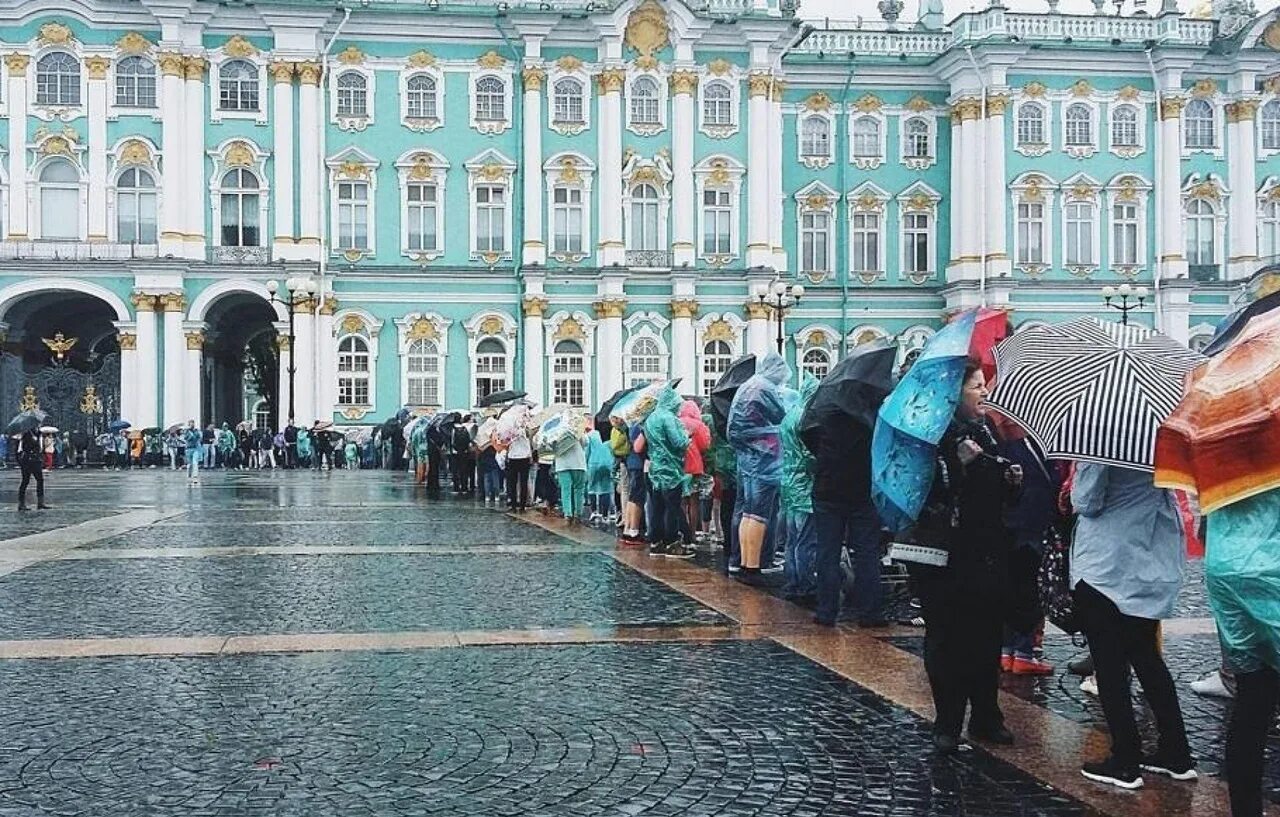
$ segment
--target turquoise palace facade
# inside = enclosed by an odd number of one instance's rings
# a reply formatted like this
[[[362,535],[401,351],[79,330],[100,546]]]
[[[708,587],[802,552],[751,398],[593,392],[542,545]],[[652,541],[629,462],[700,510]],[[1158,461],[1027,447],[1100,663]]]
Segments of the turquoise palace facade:
[[[756,294],[778,282],[806,288],[782,319],[784,354],[819,377],[850,347],[884,336],[910,354],[954,311],[980,304],[1009,310],[1015,326],[1088,314],[1115,317],[1100,297],[1104,285],[1148,291],[1134,315],[1190,344],[1205,343],[1215,322],[1244,297],[1245,282],[1280,251],[1280,32],[1275,14],[1190,18],[1171,8],[1118,16],[1011,12],[998,2],[946,22],[930,1],[918,22],[897,20],[899,3],[881,3],[887,18],[811,27],[779,0],[511,0],[494,4],[455,0],[207,2],[203,0],[3,0],[0,4],[0,331],[0,402],[49,408],[69,427],[122,416],[138,427],[244,419],[369,425],[405,406],[420,412],[471,407],[490,391],[518,387],[539,401],[593,406],[621,386],[679,376],[684,393],[703,392],[738,354],[775,348],[777,315]]]

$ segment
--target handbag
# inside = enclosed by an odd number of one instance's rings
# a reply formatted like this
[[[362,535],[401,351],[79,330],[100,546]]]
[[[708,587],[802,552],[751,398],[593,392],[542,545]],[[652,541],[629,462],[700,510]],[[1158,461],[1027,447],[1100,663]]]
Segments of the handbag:
[[[1076,619],[1070,583],[1070,534],[1072,520],[1066,519],[1050,525],[1046,530],[1043,542],[1042,557],[1037,577],[1037,585],[1042,611],[1048,620],[1066,633],[1073,634],[1081,631]]]
[[[888,556],[893,561],[927,565],[934,567],[944,567],[948,564],[949,552],[945,549],[914,544],[899,543],[895,542],[890,545]]]

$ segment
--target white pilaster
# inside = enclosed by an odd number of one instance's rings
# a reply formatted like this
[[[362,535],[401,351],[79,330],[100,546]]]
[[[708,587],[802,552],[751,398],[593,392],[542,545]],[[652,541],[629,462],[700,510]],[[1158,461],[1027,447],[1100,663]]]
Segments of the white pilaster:
[[[770,350],[774,349],[770,335],[771,322],[769,308],[753,301],[746,304],[747,322],[747,351],[756,355],[758,360],[767,355]]]
[[[1174,94],[1164,96],[1160,108],[1159,173],[1156,186],[1157,205],[1161,215],[1161,245],[1157,251],[1162,279],[1167,280],[1186,277],[1188,273],[1188,263],[1185,253],[1185,230],[1183,216],[1181,184],[1180,116],[1186,100]]]
[[[988,281],[1010,275],[1012,271],[1006,222],[1007,203],[1005,118],[1009,99],[1004,93],[988,97],[987,108],[988,116],[985,123],[985,200],[982,205],[986,224],[986,236],[985,259]]]
[[[692,267],[695,262],[695,236],[696,222],[694,174],[694,139],[695,123],[694,94],[698,76],[687,66],[679,69],[672,74],[669,81],[673,100],[672,133],[672,239],[673,265],[678,268],[686,264]]]
[[[782,132],[783,128],[782,99],[784,84],[775,78],[772,83],[769,101],[769,199],[770,203],[769,232],[772,260],[771,265],[778,270],[786,270],[788,266],[788,258],[783,243],[784,198],[782,176],[783,159],[782,154]]]
[[[1226,106],[1227,129],[1226,140],[1228,163],[1228,183],[1230,187],[1228,225],[1230,233],[1228,243],[1230,255],[1227,267],[1227,277],[1231,280],[1244,280],[1249,278],[1258,267],[1257,224],[1255,118],[1259,102],[1252,98],[1243,98]]]
[[[186,390],[186,369],[188,353],[183,332],[184,296],[179,291],[161,295],[160,301],[163,317],[163,350],[164,391],[162,398],[162,416],[160,425],[166,428],[171,425],[182,423],[194,416],[192,407],[199,405],[197,400],[189,402]]]
[[[543,315],[549,303],[539,289],[538,293],[526,295],[523,302],[522,351],[523,373],[523,389],[527,392],[528,398],[536,404],[541,405],[545,403],[545,347]]]
[[[524,238],[522,251],[523,263],[527,265],[544,265],[546,261],[543,222],[544,205],[542,193],[542,136],[541,91],[546,79],[546,71],[539,65],[532,65],[522,70],[523,92],[523,198]]]
[[[772,248],[769,223],[771,213],[769,155],[770,131],[770,112],[769,91],[772,85],[772,77],[768,72],[754,69],[748,78],[748,155],[747,180],[748,184],[746,265],[750,268],[772,266]]]
[[[598,77],[599,99],[599,241],[598,264],[602,267],[625,264],[625,250],[622,227],[622,182],[621,178],[622,158],[622,91],[625,81],[625,69],[619,66],[611,66],[604,69]]]
[[[963,280],[976,280],[981,276],[982,244],[980,213],[982,206],[982,186],[988,182],[979,176],[980,162],[977,157],[981,155],[983,145],[980,131],[985,125],[981,118],[980,102],[974,99],[967,98],[958,103],[961,121],[960,133],[963,150],[960,160],[962,164],[959,188],[952,191],[953,198],[958,199],[960,238],[960,246],[952,249],[952,255],[958,262],[954,273],[957,278]],[[953,221],[957,220],[957,212],[953,207],[952,214]]]
[[[208,186],[205,176],[205,129],[194,125],[206,121],[204,77],[208,62],[203,57],[189,56],[184,59],[184,95],[185,120],[184,124],[185,186],[180,197],[186,209],[185,224],[185,257],[200,261],[206,258],[205,215],[209,210],[207,190]]]
[[[294,417],[290,413],[290,376],[289,369],[292,364],[293,357],[292,350],[289,344],[289,328],[287,320],[273,323],[277,333],[276,339],[278,352],[278,383],[277,387],[278,401],[278,424],[281,429],[292,419],[300,423],[301,413],[295,397],[294,404]]]
[[[309,426],[317,419],[314,401],[315,356],[313,304],[308,298],[295,306],[295,345],[293,351],[295,367],[295,416],[299,423]]]
[[[158,212],[159,228],[159,251],[162,256],[172,255],[180,258],[184,252],[186,206],[183,201],[190,192],[186,190],[186,175],[184,169],[187,163],[184,151],[184,62],[180,53],[161,53],[158,58],[161,71],[161,143],[162,163],[161,188],[163,203]],[[193,405],[198,416],[200,406],[198,399]]]
[[[158,344],[158,330],[156,312],[156,296],[148,293],[135,293],[132,297],[136,319],[136,356],[134,388],[137,396],[133,415],[125,418],[139,428],[152,427],[158,424],[159,349]]]
[[[28,73],[30,58],[24,54],[9,54],[4,57],[9,74],[7,93],[8,105],[8,175],[10,204],[7,231],[9,240],[23,241],[28,240],[27,177],[26,164],[28,92]]]
[[[301,205],[299,217],[300,234],[298,242],[301,247],[300,256],[306,260],[318,261],[320,256],[320,231],[323,211],[320,146],[320,129],[324,126],[321,121],[319,91],[320,68],[317,63],[306,62],[297,64],[299,83],[299,174],[298,187]]]
[[[673,278],[673,298],[670,304],[672,320],[671,329],[671,375],[673,379],[679,378],[682,383],[681,389],[683,393],[696,393],[699,387],[696,363],[697,358],[696,339],[694,323],[699,307],[698,302],[694,299],[695,283],[692,278]]]
[[[270,72],[273,84],[273,115],[274,133],[273,158],[275,194],[272,198],[274,206],[274,227],[272,239],[272,257],[276,259],[293,260],[298,258],[295,248],[294,231],[294,126],[292,81],[295,70],[291,62],[276,62],[271,65]]]
[[[963,132],[959,116],[953,112],[950,121],[951,127],[949,199],[948,203],[949,217],[950,247],[949,251],[950,257],[947,261],[946,278],[948,283],[957,280],[959,269],[959,259],[961,255],[962,235],[960,223],[960,203],[958,191],[962,188],[964,157],[963,148]]]
[[[132,321],[117,321],[112,323],[116,328],[120,351],[120,417],[140,428],[142,390],[139,385],[139,357],[137,345],[138,339],[136,324]]]
[[[598,322],[595,357],[597,390],[603,400],[623,387],[623,318],[627,303],[625,299],[617,296],[609,296],[593,304]]]
[[[337,310],[337,299],[330,294],[322,302],[317,320],[317,335],[319,346],[317,353],[316,374],[318,401],[316,408],[320,419],[330,420],[337,401],[337,357],[335,323],[334,316]]]
[[[202,392],[201,388],[202,378],[204,334],[204,323],[183,322],[181,326],[182,332],[182,344],[179,348],[183,350],[180,354],[184,357],[184,362],[181,381],[181,397],[184,416],[180,422],[184,422],[189,419],[194,419],[199,427],[202,423]],[[175,357],[180,353],[175,348]]]
[[[88,153],[89,184],[88,189],[88,241],[95,242],[108,240],[107,223],[107,84],[106,79],[110,61],[106,56],[93,55],[84,60],[87,79]]]

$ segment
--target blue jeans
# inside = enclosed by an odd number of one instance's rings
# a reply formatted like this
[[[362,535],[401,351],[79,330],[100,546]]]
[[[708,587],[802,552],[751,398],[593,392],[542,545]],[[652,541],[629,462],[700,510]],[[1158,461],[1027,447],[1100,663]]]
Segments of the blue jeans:
[[[495,466],[485,468],[482,475],[482,491],[484,499],[497,501],[501,492],[503,477],[503,471]]]
[[[816,533],[812,513],[786,513],[784,521],[786,540],[785,572],[787,581],[787,589],[793,594],[799,596],[815,594],[816,590]]]
[[[186,448],[185,453],[189,478],[194,479],[198,472],[201,460],[201,449],[197,448]]]
[[[655,544],[664,544],[676,542],[680,537],[680,519],[682,508],[682,492],[680,488],[660,489],[650,485],[649,495],[652,512],[652,525],[649,541]]]
[[[814,518],[817,543],[817,600],[816,617],[823,622],[834,622],[840,613],[843,575],[840,565],[841,552],[847,548],[850,552],[855,575],[853,609],[858,621],[878,620],[883,614],[883,589],[881,583],[880,522],[872,504],[868,502],[851,505],[830,505],[815,503]]]

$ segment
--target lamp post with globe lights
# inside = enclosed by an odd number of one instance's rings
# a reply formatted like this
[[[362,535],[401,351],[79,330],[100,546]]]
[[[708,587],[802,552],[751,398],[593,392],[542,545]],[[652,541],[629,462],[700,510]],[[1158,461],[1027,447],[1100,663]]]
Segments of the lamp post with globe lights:
[[[288,422],[293,423],[295,416],[295,383],[296,365],[294,356],[295,336],[295,305],[315,294],[318,288],[316,282],[308,278],[290,277],[284,283],[286,297],[282,298],[277,297],[280,287],[279,282],[271,279],[265,283],[271,302],[284,305],[288,313],[289,364],[287,368],[288,380]]]
[[[1149,295],[1148,289],[1144,286],[1134,288],[1126,283],[1118,287],[1106,286],[1102,289],[1102,295],[1106,306],[1121,311],[1121,325],[1127,325],[1129,312],[1143,308]],[[1120,300],[1120,304],[1112,303],[1116,298]],[[1137,303],[1129,303],[1132,297]]]
[[[786,311],[793,306],[799,303],[805,292],[803,285],[797,284],[789,285],[781,280],[776,280],[770,285],[762,283],[755,285],[752,294],[760,304],[769,306],[773,309],[777,322],[776,344],[778,354],[783,356],[784,340],[784,323]]]

